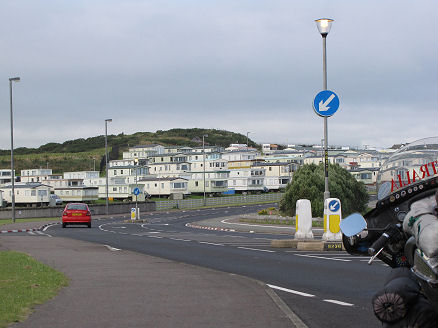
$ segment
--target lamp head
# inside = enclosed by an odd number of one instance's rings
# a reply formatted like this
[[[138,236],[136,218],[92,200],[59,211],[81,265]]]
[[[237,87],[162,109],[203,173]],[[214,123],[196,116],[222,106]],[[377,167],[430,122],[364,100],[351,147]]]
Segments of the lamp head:
[[[330,31],[333,20],[334,19],[323,18],[315,20],[317,26],[320,33],[325,38]]]
[[[112,122],[112,119],[105,119],[105,122]]]
[[[20,81],[20,77],[12,77],[14,78],[9,78],[9,81],[19,82]]]

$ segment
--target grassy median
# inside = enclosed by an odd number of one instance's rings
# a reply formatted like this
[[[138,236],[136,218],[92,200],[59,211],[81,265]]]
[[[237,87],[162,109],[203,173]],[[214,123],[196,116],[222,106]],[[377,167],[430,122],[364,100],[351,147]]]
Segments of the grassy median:
[[[27,317],[30,313],[33,306],[44,302],[55,296],[60,288],[68,284],[68,280],[66,276],[59,272],[37,261],[25,254],[12,251],[0,251],[0,327],[4,327],[13,322],[17,322]]]

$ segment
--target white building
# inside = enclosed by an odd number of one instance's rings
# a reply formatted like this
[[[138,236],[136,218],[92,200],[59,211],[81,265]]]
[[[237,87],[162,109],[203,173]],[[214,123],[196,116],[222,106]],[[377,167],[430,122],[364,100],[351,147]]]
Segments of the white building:
[[[7,184],[12,182],[11,175],[11,170],[9,169],[0,169],[0,186],[3,185]],[[14,170],[14,174],[15,180],[13,181],[16,181],[17,180],[15,176],[15,172]]]
[[[57,180],[62,179],[62,174],[52,174],[52,170],[50,169],[27,169],[25,170],[21,170],[21,182],[39,182],[44,183],[47,181],[52,180]]]
[[[228,190],[228,183],[229,173],[227,160],[223,159],[221,153],[215,152],[205,153],[205,160],[204,157],[204,153],[195,152],[188,154],[188,158],[191,169],[191,177],[188,184],[190,193],[204,193],[204,189],[206,193],[221,193]],[[205,189],[204,186],[204,179],[205,181]]]
[[[42,204],[44,205],[48,205],[50,201],[50,186],[39,183],[30,183],[18,182],[14,185],[15,203],[19,205],[32,205],[34,206]],[[11,184],[0,187],[0,190],[3,191],[3,197],[8,203],[12,203],[12,185]]]
[[[78,171],[74,172],[64,172],[63,175],[64,179],[82,179],[82,180],[86,179],[90,179],[99,178],[99,171]]]
[[[64,202],[89,202],[94,201],[98,199],[98,187],[93,187],[79,186],[77,187],[60,187],[54,189],[54,193],[60,197]]]
[[[108,191],[108,195],[109,199],[120,200],[135,200],[134,189],[138,187],[140,190],[140,194],[137,199],[139,201],[145,201],[144,187],[139,180],[138,184],[131,184],[125,183],[125,179],[116,179],[118,178],[109,180]],[[106,185],[99,185],[98,188],[98,192],[99,198],[106,198]]]
[[[136,159],[145,159],[152,155],[159,154],[163,154],[165,150],[165,147],[161,145],[155,144],[150,144],[148,145],[140,145],[129,148],[127,152],[123,152],[123,159],[129,159],[133,160]]]
[[[183,195],[187,195],[190,193],[188,189],[188,180],[183,178],[175,177],[167,177],[161,178],[155,177],[141,178],[138,183],[142,185],[144,192],[152,196],[167,196],[179,194]]]
[[[253,168],[260,168],[265,170],[264,186],[269,190],[276,190],[285,189],[287,185],[292,179],[292,168],[293,164],[289,163],[277,163],[259,162],[253,164]]]

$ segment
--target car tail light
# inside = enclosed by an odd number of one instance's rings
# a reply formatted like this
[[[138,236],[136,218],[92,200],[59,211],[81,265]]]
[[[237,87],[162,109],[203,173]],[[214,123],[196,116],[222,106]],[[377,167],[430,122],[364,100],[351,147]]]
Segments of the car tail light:
[[[67,216],[68,214],[65,210],[63,213],[63,216]]]
[[[88,210],[86,215],[88,216],[91,216],[91,212],[89,211]]]

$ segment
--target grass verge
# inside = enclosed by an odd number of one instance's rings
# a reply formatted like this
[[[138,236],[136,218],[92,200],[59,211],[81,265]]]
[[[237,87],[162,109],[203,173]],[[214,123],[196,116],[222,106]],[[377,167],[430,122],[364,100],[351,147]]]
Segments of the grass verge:
[[[240,217],[239,222],[250,223],[260,224],[273,225],[286,225],[295,226],[295,220],[285,219],[269,219],[265,218],[261,219],[251,219],[241,218]],[[312,223],[312,227],[323,227],[323,222],[321,221],[313,221]]]
[[[21,219],[17,219],[16,218],[15,223],[26,222],[30,222],[55,221],[60,221],[60,216],[59,218],[55,218],[51,217],[53,218],[33,218]],[[12,223],[12,219],[1,219],[0,222],[0,226],[3,225],[10,224]]]
[[[23,253],[11,251],[0,251],[0,327],[2,328],[13,322],[21,321],[29,315],[33,306],[44,302],[55,296],[60,288],[68,285],[68,280],[66,276]]]

